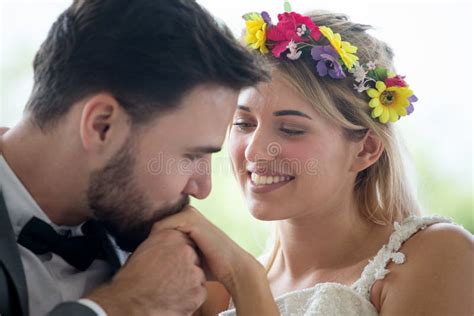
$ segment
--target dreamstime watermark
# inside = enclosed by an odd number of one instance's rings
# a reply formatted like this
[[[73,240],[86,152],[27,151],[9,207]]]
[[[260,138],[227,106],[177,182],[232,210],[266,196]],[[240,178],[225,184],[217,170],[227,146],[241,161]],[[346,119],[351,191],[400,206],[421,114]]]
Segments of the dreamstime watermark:
[[[273,142],[268,145],[266,150],[269,155],[273,157],[276,157],[280,155],[282,151],[281,145],[279,143]]]
[[[164,152],[160,152],[158,156],[149,160],[146,167],[148,172],[154,175],[182,175],[186,176],[199,175],[211,175],[211,171],[215,174],[232,174],[233,172],[244,173],[249,172],[245,169],[241,170],[233,170],[230,157],[226,156],[220,156],[213,159],[199,159],[193,160],[189,158],[165,158]],[[252,162],[257,168],[260,173],[277,173],[286,174],[294,176],[301,175],[317,175],[319,164],[317,159],[313,158],[303,161],[299,159],[293,158],[282,157],[282,147],[279,143],[273,142],[268,145],[264,154],[257,154],[251,158]]]

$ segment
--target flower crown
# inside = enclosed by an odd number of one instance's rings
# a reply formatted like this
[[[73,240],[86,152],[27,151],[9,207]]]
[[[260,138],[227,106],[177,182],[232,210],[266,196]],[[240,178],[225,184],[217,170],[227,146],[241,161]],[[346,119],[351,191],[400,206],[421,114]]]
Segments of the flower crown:
[[[414,110],[413,103],[418,100],[402,76],[396,74],[381,66],[377,66],[375,62],[371,61],[365,64],[358,63],[357,48],[350,43],[342,40],[340,34],[333,32],[328,26],[316,26],[310,18],[291,11],[289,3],[285,0],[285,12],[278,15],[278,23],[274,26],[268,13],[264,12],[259,13],[254,12],[243,15],[246,25],[245,42],[251,48],[259,51],[263,54],[268,54],[270,49],[274,57],[295,60],[299,59],[302,54],[310,54],[315,63],[315,73],[321,77],[329,76],[334,79],[344,79],[348,75],[352,75],[355,82],[353,86],[360,93],[366,92],[370,99],[371,117],[378,120],[383,124],[397,121],[400,117],[411,114]]]

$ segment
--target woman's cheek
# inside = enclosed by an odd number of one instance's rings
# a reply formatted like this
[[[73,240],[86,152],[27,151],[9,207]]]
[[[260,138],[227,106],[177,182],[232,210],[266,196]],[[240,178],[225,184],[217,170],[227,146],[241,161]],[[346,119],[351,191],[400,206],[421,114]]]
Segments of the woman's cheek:
[[[285,145],[282,149],[280,157],[281,161],[283,162],[282,171],[290,172],[296,176],[301,175],[307,174],[309,170],[306,169],[312,169],[317,159],[315,155],[312,151],[308,145],[299,144],[297,145]]]
[[[238,135],[234,135],[231,131],[229,138],[229,152],[233,170],[236,176],[240,179],[244,171],[245,173],[245,153],[246,145],[243,137],[239,137]]]

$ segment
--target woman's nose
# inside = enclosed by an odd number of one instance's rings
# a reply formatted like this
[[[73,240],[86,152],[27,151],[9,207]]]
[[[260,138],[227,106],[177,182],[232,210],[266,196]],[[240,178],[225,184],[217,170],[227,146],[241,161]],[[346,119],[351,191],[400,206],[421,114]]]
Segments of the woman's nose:
[[[245,153],[245,157],[247,161],[252,162],[267,161],[271,161],[275,159],[281,152],[281,145],[277,142],[273,141],[270,137],[266,136],[261,132],[257,130],[252,136],[246,148]]]

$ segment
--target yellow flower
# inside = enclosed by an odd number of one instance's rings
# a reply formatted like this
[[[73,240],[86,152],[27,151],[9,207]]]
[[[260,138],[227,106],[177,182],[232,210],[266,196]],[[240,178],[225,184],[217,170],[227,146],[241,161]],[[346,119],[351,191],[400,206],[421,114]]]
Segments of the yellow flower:
[[[381,81],[376,81],[376,89],[371,88],[366,93],[372,98],[368,105],[373,109],[371,113],[372,118],[378,118],[380,122],[384,124],[388,122],[388,121],[393,122],[397,121],[402,116],[406,116],[407,112],[406,108],[410,105],[408,98],[413,95],[413,91],[407,87],[400,87],[396,86],[390,87],[386,87],[385,83]]]
[[[267,24],[261,16],[256,16],[255,18],[246,21],[246,30],[247,30],[245,38],[246,44],[250,46],[255,49],[259,49],[262,54],[268,53],[268,49],[265,45],[266,39],[266,30]]]
[[[339,33],[334,33],[330,28],[325,26],[320,26],[320,31],[328,40],[333,47],[338,53],[346,66],[349,70],[352,69],[355,63],[359,58],[355,55],[354,55],[357,51],[357,47],[353,46],[353,45],[346,41],[342,41]]]

